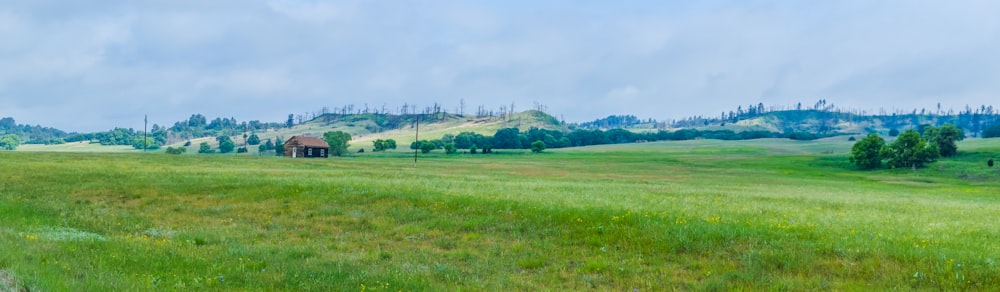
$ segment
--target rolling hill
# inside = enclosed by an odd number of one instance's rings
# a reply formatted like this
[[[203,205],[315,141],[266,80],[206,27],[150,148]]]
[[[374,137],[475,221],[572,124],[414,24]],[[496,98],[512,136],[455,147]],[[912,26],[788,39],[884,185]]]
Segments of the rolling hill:
[[[471,132],[492,136],[498,129],[515,127],[525,131],[533,127],[554,130],[567,130],[566,126],[550,115],[539,111],[530,110],[503,117],[476,117],[469,115],[442,114],[434,115],[346,114],[324,114],[304,123],[288,128],[270,129],[256,133],[262,141],[279,139],[286,140],[292,136],[299,135],[315,137],[322,137],[323,133],[331,131],[343,131],[352,135],[351,149],[366,148],[370,150],[372,141],[379,139],[395,139],[399,145],[408,145],[415,140],[416,128],[416,119],[420,116],[420,139],[437,139],[446,134],[458,134],[462,132]],[[214,137],[205,137],[175,142],[163,147],[182,147],[187,141],[191,142],[187,153],[197,153],[199,143],[206,142],[214,148],[219,146]],[[243,136],[232,136],[241,145]],[[256,147],[250,146],[250,153],[256,153]]]

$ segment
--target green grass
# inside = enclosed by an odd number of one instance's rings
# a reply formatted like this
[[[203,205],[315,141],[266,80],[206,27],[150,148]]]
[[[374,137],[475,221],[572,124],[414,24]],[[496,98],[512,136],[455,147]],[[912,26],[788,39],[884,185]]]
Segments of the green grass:
[[[503,150],[497,155],[427,155],[415,169],[409,152],[400,151],[322,160],[297,160],[271,157],[96,153],[48,153],[0,152],[0,223],[0,268],[18,279],[18,284],[42,290],[457,290],[703,290],[874,290],[897,289],[942,290],[989,289],[1000,286],[1000,225],[993,219],[1000,211],[1000,168],[986,168],[985,160],[1000,153],[1000,140],[973,140],[960,143],[962,154],[919,171],[903,170],[855,171],[846,160],[847,140],[800,142],[782,140],[726,141],[708,140],[604,146],[551,150],[541,154]]]

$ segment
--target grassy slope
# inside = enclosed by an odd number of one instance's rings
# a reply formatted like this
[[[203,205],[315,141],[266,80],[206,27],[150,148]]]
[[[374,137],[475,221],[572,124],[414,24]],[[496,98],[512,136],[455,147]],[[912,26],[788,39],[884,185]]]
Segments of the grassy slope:
[[[47,290],[112,290],[210,288],[303,290],[457,290],[526,290],[599,288],[604,290],[729,289],[988,289],[999,286],[1000,226],[992,219],[1000,210],[1000,170],[985,168],[985,158],[1000,153],[1000,139],[962,142],[963,156],[915,173],[907,170],[863,172],[851,170],[843,157],[851,143],[834,139],[811,142],[764,140],[732,142],[706,140],[574,148],[536,155],[517,152],[488,156],[427,156],[415,170],[406,153],[393,152],[326,160],[295,160],[276,158],[60,153],[45,155],[1,152],[3,182],[0,197],[0,268],[21,277],[21,283]]]
[[[365,115],[354,115],[326,120],[321,117],[289,129],[276,129],[261,133],[257,133],[261,140],[282,138],[286,140],[295,135],[302,135],[316,137],[322,137],[323,133],[330,131],[342,131],[352,134],[351,150],[355,151],[360,148],[364,148],[370,151],[374,140],[379,139],[395,139],[400,147],[406,148],[414,139],[415,130],[410,122],[398,129],[387,130],[380,132],[373,132],[369,129],[378,129],[372,114]],[[462,132],[474,132],[486,135],[491,135],[501,128],[519,126],[524,130],[534,127],[550,129],[559,127],[558,123],[551,117],[535,111],[525,111],[514,115],[507,121],[497,118],[448,115],[443,119],[439,120],[421,121],[421,139],[438,139],[447,134],[455,135]],[[214,138],[192,139],[192,146],[188,148],[188,153],[196,153],[198,145],[202,142],[208,142],[214,148],[217,144]],[[251,145],[251,152],[255,153],[257,149]],[[183,143],[177,143],[174,148]]]
[[[323,133],[330,131],[342,131],[352,134],[351,149],[355,150],[363,147],[370,151],[374,140],[379,139],[395,139],[400,147],[407,147],[413,141],[415,130],[410,122],[400,128],[376,132],[370,130],[378,128],[373,114],[363,114],[361,115],[335,116],[327,120],[322,117],[287,129],[272,129],[257,133],[261,141],[282,139],[286,140],[295,135],[322,137]],[[561,129],[561,125],[552,117],[537,111],[531,110],[512,115],[506,120],[498,118],[449,115],[439,120],[421,121],[421,139],[438,139],[447,134],[455,135],[462,132],[474,132],[486,135],[492,135],[501,128],[516,127],[526,130],[535,127],[549,129]],[[57,145],[22,145],[16,150],[38,152],[122,152],[135,151],[131,146],[104,146],[82,142]],[[219,148],[215,137],[204,137],[188,140],[192,143],[187,148],[187,154],[196,154],[201,142],[207,142],[214,149]],[[167,147],[182,147],[186,140],[161,147],[161,152]],[[243,136],[232,137],[240,146],[243,142]],[[251,154],[257,154],[257,146],[249,146]]]

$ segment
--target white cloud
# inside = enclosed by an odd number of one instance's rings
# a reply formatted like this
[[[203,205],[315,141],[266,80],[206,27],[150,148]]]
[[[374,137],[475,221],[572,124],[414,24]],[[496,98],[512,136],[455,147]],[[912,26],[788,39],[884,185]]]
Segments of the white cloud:
[[[812,103],[821,97],[843,106],[873,109],[885,106],[918,107],[933,99],[954,107],[990,102],[1000,90],[1000,56],[1000,19],[991,15],[1000,8],[996,2],[920,2],[890,3],[863,1],[757,3],[740,1],[728,2],[498,2],[494,1],[416,2],[277,0],[235,1],[236,0],[151,2],[21,1],[0,4],[0,115],[73,130],[100,130],[124,125],[114,119],[139,110],[160,117],[186,117],[193,113],[279,120],[284,115],[351,103],[381,105],[449,103],[464,97],[468,109],[483,105],[492,108],[513,102],[526,108],[536,100],[571,121],[582,121],[615,113],[629,113],[656,118],[677,118],[701,114],[715,115],[738,105]],[[303,103],[248,103],[233,107],[233,100],[282,100],[291,96]]]

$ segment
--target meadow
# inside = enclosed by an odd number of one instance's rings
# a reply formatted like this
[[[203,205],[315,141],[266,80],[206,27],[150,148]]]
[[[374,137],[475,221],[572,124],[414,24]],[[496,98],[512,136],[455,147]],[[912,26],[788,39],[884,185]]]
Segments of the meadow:
[[[1000,286],[1000,167],[986,167],[987,158],[1000,158],[1000,139],[960,142],[960,155],[919,170],[856,171],[846,160],[851,143],[838,137],[810,142],[768,139],[745,141],[698,140],[558,149],[539,154],[503,150],[493,155],[422,155],[416,167],[409,152],[370,153],[343,158],[309,160],[254,156],[109,153],[0,152],[0,284],[40,290],[312,290],[337,291],[492,290],[814,290],[992,290]]]

